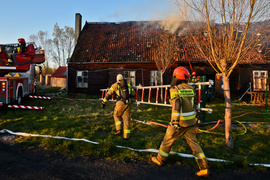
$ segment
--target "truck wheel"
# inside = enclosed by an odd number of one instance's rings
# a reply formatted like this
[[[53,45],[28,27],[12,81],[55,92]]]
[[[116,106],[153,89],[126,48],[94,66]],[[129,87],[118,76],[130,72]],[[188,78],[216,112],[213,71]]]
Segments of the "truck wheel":
[[[17,105],[21,105],[22,99],[22,90],[20,89],[18,93],[17,104]]]

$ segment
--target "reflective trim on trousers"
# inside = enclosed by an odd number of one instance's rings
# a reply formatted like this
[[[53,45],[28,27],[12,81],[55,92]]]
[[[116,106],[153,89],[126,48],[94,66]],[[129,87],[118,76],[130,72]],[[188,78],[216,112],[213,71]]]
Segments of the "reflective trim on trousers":
[[[124,133],[130,133],[130,130],[128,130],[124,129]]]
[[[168,155],[170,154],[166,153],[160,149],[159,150],[160,155],[165,156],[163,157],[168,157]]]
[[[194,156],[196,160],[206,158],[205,154],[204,153],[200,153],[198,154],[197,154]]]
[[[123,122],[119,121],[115,123],[116,126],[119,125],[123,124],[121,123]]]

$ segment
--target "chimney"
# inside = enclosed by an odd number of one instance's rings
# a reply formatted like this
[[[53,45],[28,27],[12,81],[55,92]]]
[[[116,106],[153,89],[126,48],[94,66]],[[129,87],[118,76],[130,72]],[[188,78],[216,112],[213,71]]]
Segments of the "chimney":
[[[76,46],[79,35],[81,31],[81,27],[82,17],[80,13],[76,13],[75,16],[75,44]]]

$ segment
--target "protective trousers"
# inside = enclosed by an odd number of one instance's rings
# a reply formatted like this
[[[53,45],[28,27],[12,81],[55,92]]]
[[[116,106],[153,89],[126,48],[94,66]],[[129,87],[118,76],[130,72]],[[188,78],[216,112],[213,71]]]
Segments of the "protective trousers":
[[[117,101],[116,104],[114,111],[114,118],[116,129],[116,131],[121,131],[124,127],[124,132],[123,137],[127,139],[128,138],[130,137],[130,127],[131,109],[131,102],[130,102],[127,104],[126,104],[122,101]],[[122,124],[122,119],[123,121],[123,127]]]
[[[161,163],[165,162],[168,156],[171,149],[171,147],[176,140],[183,135],[184,135],[185,138],[192,151],[195,158],[200,169],[208,169],[208,166],[205,155],[204,155],[203,151],[197,142],[196,134],[198,129],[198,126],[196,125],[188,127],[177,127],[173,126],[170,122],[170,124],[167,129],[166,133],[162,142],[160,146],[159,152],[157,158]]]

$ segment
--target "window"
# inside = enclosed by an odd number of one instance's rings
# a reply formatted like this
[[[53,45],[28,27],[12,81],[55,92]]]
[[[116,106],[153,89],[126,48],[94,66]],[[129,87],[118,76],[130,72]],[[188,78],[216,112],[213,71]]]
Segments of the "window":
[[[135,86],[136,84],[135,71],[125,71],[123,72],[124,76],[124,78],[127,80],[127,84],[128,82],[131,86]]]
[[[161,75],[160,71],[151,71],[150,74],[150,80],[151,86],[154,86],[161,85]]]
[[[266,80],[268,77],[268,71],[259,71],[255,70],[257,71],[253,71],[253,90],[256,91],[265,91],[266,89]]]
[[[77,71],[76,84],[77,82],[77,88],[88,88],[88,71]]]

